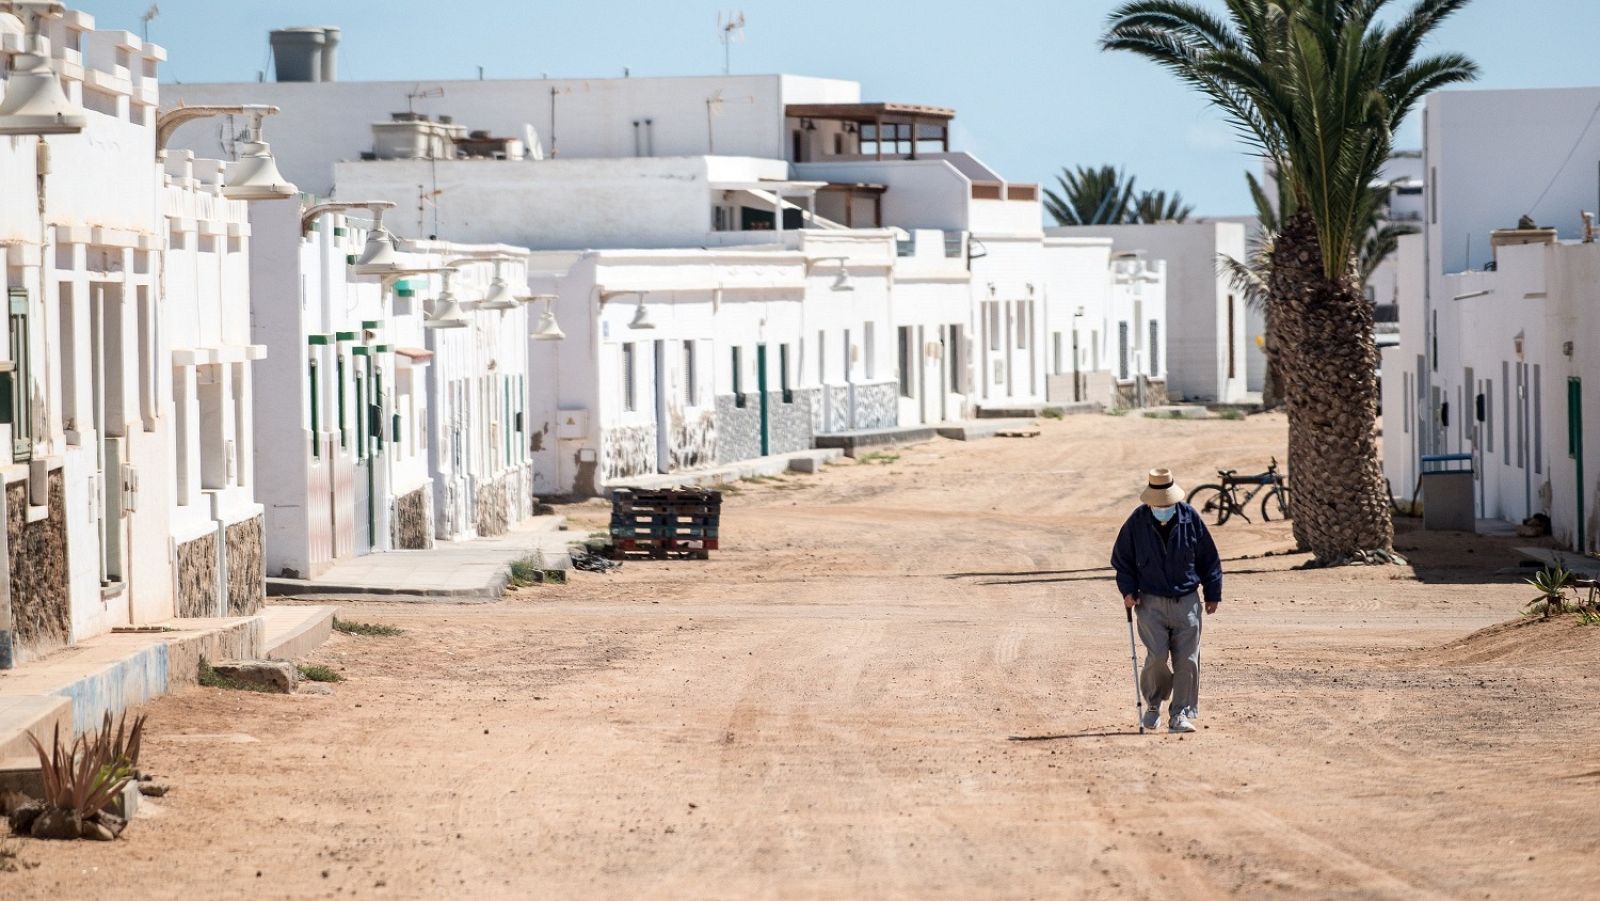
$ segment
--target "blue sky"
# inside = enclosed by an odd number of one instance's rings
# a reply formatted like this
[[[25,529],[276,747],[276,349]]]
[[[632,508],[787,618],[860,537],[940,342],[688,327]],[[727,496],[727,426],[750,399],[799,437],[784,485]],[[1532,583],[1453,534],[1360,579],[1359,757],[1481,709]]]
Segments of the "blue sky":
[[[745,73],[786,72],[860,80],[866,98],[953,106],[957,111],[955,142],[1014,180],[1048,182],[1062,165],[1114,163],[1125,166],[1143,187],[1177,189],[1208,216],[1248,212],[1242,172],[1254,166],[1221,119],[1164,72],[1132,56],[1101,53],[1094,45],[1115,0],[749,0],[709,3],[698,0],[459,0],[450,4],[431,0],[162,0],[149,36],[170,51],[163,81],[251,81],[267,62],[267,29],[292,25],[336,25],[343,28],[342,79],[471,78],[481,64],[489,77],[599,77],[620,75],[626,66],[637,76],[719,73],[723,54],[715,29],[718,9],[742,8],[747,18],[746,41],[733,47],[733,71]],[[1477,0],[1441,31],[1433,47],[1463,51],[1481,63],[1480,87],[1505,88],[1590,84],[1598,78],[1592,40],[1600,31],[1598,0]],[[98,27],[137,31],[149,0],[68,0],[68,5],[95,14]],[[1414,122],[1401,137],[1405,145],[1421,142]]]

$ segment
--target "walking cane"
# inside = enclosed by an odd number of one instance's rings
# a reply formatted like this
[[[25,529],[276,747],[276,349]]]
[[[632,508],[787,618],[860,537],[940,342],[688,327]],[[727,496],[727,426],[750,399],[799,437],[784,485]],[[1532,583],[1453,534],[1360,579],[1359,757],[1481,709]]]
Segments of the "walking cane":
[[[1142,691],[1139,686],[1137,653],[1134,632],[1134,613],[1132,607],[1125,607],[1127,618],[1130,643],[1130,651],[1134,684],[1136,695],[1136,709],[1139,726],[1139,734],[1144,734],[1145,730],[1143,724],[1143,700]]]

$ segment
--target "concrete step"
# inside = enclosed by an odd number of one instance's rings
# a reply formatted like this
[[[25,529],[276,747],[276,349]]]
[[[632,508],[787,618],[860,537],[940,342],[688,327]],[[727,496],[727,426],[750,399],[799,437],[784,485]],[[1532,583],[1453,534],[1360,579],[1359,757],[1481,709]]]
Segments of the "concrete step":
[[[877,429],[857,430],[816,435],[814,440],[819,448],[833,448],[842,451],[844,455],[853,458],[861,451],[876,448],[902,446],[928,442],[938,437],[937,427],[930,425],[911,425]]]
[[[1515,548],[1516,552],[1525,557],[1548,566],[1553,566],[1559,563],[1562,567],[1584,579],[1600,579],[1600,561],[1575,552],[1554,550],[1550,548],[1524,546]]]
[[[166,631],[145,630],[96,636],[10,670],[0,671],[0,759],[31,753],[25,733],[32,733],[47,743],[57,722],[65,737],[98,727],[105,714],[118,715],[124,710],[143,704],[178,687],[197,683],[200,660],[253,658],[260,655],[265,631],[262,615],[233,618],[176,619],[161,624]]]
[[[606,494],[618,489],[653,490],[687,487],[712,487],[736,482],[749,478],[777,476],[789,471],[816,472],[829,462],[844,455],[838,448],[819,448],[779,454],[689,471],[633,477],[609,482],[605,488]]]
[[[1087,401],[1083,402],[1051,403],[1046,405],[1041,413],[1052,412],[1065,416],[1080,415],[1103,414],[1105,410],[1104,403]]]
[[[262,653],[269,659],[292,660],[305,656],[326,641],[332,633],[333,621],[339,608],[332,606],[273,605],[262,610],[265,630]]]
[[[1030,419],[981,419],[950,422],[935,427],[938,435],[951,440],[970,441],[992,438],[1002,435],[1031,433],[1037,436],[1038,430],[1035,422]]]
[[[1039,417],[1044,409],[1045,404],[1020,404],[1007,406],[985,406],[979,405],[976,411],[977,417],[983,419],[1027,419]]]

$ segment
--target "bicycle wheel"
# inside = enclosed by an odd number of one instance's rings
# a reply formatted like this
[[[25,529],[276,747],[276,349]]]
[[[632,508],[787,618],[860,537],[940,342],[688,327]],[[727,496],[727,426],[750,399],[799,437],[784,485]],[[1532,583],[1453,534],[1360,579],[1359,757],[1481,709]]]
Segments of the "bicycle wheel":
[[[1286,486],[1278,485],[1273,487],[1262,500],[1260,509],[1264,521],[1281,520],[1288,520],[1291,516],[1289,490]]]
[[[1211,519],[1219,526],[1223,525],[1231,515],[1232,510],[1227,501],[1223,488],[1215,484],[1204,484],[1192,489],[1185,501],[1200,514],[1203,519]]]

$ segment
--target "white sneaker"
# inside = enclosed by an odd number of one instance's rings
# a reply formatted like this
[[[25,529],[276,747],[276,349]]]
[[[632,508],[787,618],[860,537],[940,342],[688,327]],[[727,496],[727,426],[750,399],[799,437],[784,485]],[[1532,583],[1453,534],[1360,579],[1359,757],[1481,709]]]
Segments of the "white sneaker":
[[[1169,724],[1169,733],[1192,733],[1196,731],[1195,727],[1189,718],[1181,713],[1171,718]]]
[[[1141,718],[1141,728],[1148,730],[1156,730],[1159,726],[1160,718],[1160,714],[1158,706],[1152,706],[1146,709]]]

